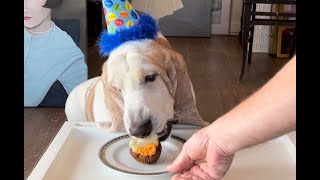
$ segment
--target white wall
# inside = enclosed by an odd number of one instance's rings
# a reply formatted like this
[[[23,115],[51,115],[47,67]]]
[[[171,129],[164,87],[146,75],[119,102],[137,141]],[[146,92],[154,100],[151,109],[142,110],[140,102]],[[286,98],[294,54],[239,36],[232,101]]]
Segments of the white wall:
[[[230,21],[230,35],[238,35],[240,31],[241,20],[242,6],[242,1],[244,0],[231,0],[231,4]]]

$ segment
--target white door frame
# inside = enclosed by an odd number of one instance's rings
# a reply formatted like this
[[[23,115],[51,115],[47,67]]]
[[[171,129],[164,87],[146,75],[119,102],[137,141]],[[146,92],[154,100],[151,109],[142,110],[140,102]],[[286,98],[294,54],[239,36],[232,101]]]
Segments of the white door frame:
[[[211,24],[211,34],[214,35],[227,35],[229,34],[230,18],[230,14],[231,4],[230,0],[222,0],[221,20],[221,24]]]

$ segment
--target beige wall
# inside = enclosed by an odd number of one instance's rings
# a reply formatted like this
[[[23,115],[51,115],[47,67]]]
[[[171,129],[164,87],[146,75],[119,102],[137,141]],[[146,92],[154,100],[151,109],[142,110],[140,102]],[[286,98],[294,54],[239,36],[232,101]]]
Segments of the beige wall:
[[[238,35],[238,34],[240,30],[241,21],[242,5],[242,1],[244,0],[231,0],[230,24],[230,34]]]

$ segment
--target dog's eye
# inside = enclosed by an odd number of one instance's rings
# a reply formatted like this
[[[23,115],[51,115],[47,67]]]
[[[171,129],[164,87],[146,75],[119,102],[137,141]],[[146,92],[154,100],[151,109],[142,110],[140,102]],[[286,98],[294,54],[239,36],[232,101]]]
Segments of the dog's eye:
[[[151,82],[155,81],[156,77],[156,74],[152,75],[150,75],[145,77],[145,82],[148,83],[146,82]]]

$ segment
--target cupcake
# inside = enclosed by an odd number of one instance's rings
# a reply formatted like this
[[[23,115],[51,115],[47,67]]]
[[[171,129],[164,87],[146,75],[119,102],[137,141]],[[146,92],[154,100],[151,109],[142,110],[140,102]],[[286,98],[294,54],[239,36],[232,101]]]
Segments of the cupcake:
[[[161,144],[156,134],[155,134],[151,136],[150,137],[141,139],[139,138],[132,137],[132,138],[129,144],[130,148],[129,151],[132,157],[137,161],[144,164],[151,164],[156,162],[159,158],[161,154],[162,149]]]

